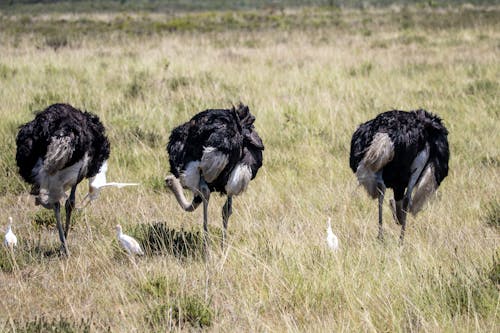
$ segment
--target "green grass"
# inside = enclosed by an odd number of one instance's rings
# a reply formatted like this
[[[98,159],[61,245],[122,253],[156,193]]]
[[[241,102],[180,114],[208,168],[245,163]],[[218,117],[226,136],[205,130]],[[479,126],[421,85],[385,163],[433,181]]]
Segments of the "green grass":
[[[497,331],[499,326],[499,231],[498,227],[500,102],[498,95],[500,68],[498,55],[500,11],[498,6],[396,6],[385,8],[286,7],[282,10],[255,7],[234,11],[128,11],[111,7],[106,11],[86,10],[67,12],[61,9],[35,12],[38,6],[14,5],[10,10],[0,6],[0,155],[0,231],[12,215],[19,245],[12,254],[0,247],[0,293],[9,297],[0,297],[0,331],[110,331],[115,332],[185,330],[232,331]],[[52,212],[34,205],[27,186],[18,175],[15,160],[15,138],[19,125],[33,119],[35,112],[55,102],[65,102],[100,115],[111,143],[108,180],[140,182],[138,187],[103,189],[99,199],[75,214],[68,240],[71,256],[68,260],[58,256],[59,242]],[[440,186],[437,196],[418,216],[409,218],[404,247],[397,246],[400,227],[393,223],[387,203],[384,207],[385,243],[377,242],[377,205],[359,187],[348,163],[351,136],[357,125],[392,107],[405,110],[424,108],[442,117],[450,133],[450,173]],[[264,166],[244,194],[236,198],[229,224],[227,254],[220,251],[222,197],[212,195],[209,208],[210,258],[203,260],[201,240],[201,211],[183,213],[172,195],[165,190],[164,177],[170,172],[165,147],[172,129],[205,108],[227,108],[242,100],[256,117],[255,127],[265,143]],[[117,223],[140,241],[147,254],[131,262],[119,247],[114,228]],[[340,241],[341,251],[333,255],[326,247],[326,221],[329,216]],[[76,191],[79,204],[88,188],[85,180]]]

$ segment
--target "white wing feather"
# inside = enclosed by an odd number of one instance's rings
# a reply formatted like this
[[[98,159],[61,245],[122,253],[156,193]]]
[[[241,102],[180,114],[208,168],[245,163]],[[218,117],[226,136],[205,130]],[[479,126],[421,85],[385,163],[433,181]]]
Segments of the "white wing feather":
[[[137,183],[131,183],[109,182],[108,184],[106,177],[106,173],[108,169],[107,161],[105,161],[100,168],[99,173],[95,176],[89,179],[89,191],[82,201],[82,202],[79,208],[81,209],[85,207],[92,201],[98,198],[101,188],[108,187],[115,187],[120,189],[127,186],[137,186],[141,184]]]
[[[137,183],[125,183],[113,182],[109,182],[111,183],[106,183],[100,186],[100,188],[107,187],[113,187],[122,188],[128,186],[137,186],[141,184]]]
[[[107,165],[107,161],[105,161],[102,165],[97,175],[93,177],[90,181],[90,186],[94,188],[99,188],[106,184],[106,173],[108,168]]]

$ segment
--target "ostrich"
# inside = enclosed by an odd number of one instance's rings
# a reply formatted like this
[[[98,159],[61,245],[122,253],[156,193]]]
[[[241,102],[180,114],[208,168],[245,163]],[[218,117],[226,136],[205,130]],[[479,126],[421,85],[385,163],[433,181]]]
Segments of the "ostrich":
[[[21,126],[16,139],[17,150],[16,159],[20,174],[25,181],[32,185],[31,194],[35,196],[35,204],[54,210],[60,240],[65,254],[69,255],[66,240],[69,230],[71,214],[75,204],[75,193],[77,185],[85,178],[96,176],[102,166],[109,157],[110,151],[110,145],[105,133],[105,129],[97,116],[88,112],[83,112],[67,104],[53,104],[37,114],[33,120]],[[65,203],[66,221],[64,231],[61,224],[60,209],[60,199],[68,198]],[[64,193],[71,189],[69,197]]]
[[[179,204],[185,211],[192,212],[203,202],[204,242],[204,247],[207,247],[208,225],[207,208],[211,191],[227,195],[227,199],[222,209],[223,226],[222,241],[222,249],[225,242],[228,220],[232,212],[232,198],[245,190],[262,165],[264,145],[253,125],[255,118],[250,112],[248,107],[240,103],[237,108],[225,109],[208,109],[197,114],[189,121],[175,128],[171,133],[167,147],[172,175],[166,177],[166,185],[174,194]],[[193,202],[188,202],[183,193],[182,187],[193,191]]]
[[[382,224],[382,206],[386,187],[392,188],[394,193],[394,200],[391,200],[391,208],[396,222],[402,226],[400,240],[401,245],[404,238],[406,223],[406,216],[408,211],[415,215],[422,207],[425,202],[436,190],[448,173],[449,148],[447,138],[448,131],[444,126],[440,118],[424,110],[420,110],[406,112],[397,110],[388,111],[380,114],[375,118],[359,126],[352,136],[350,156],[350,166],[360,183],[372,198],[378,198],[379,218],[378,238],[383,239]]]

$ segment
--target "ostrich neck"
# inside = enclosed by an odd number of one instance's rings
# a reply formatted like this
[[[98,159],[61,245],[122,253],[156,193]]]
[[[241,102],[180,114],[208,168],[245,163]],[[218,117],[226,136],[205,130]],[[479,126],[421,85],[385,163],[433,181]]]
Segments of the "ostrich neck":
[[[193,202],[189,202],[186,198],[183,191],[182,187],[178,179],[177,178],[173,179],[172,184],[170,188],[174,194],[180,206],[186,211],[192,211],[196,209],[200,203],[196,203],[193,198]]]

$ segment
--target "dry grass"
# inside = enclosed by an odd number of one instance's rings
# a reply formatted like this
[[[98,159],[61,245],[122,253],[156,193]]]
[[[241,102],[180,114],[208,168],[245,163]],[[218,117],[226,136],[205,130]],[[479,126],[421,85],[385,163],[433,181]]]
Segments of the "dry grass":
[[[11,214],[20,244],[14,255],[16,264],[5,250],[0,250],[0,331],[45,331],[51,324],[61,330],[131,332],[205,328],[216,331],[494,331],[499,330],[499,236],[498,223],[500,123],[499,119],[500,35],[498,25],[478,22],[476,26],[454,26],[435,29],[368,22],[366,29],[355,32],[334,25],[304,30],[270,29],[142,35],[120,34],[80,36],[77,45],[70,43],[55,48],[38,34],[0,34],[4,44],[0,50],[0,151],[0,206],[2,225]],[[55,250],[59,245],[50,213],[35,207],[26,187],[16,173],[14,140],[18,125],[33,118],[33,111],[60,100],[97,113],[105,123],[112,146],[108,179],[141,182],[140,188],[106,189],[92,206],[76,214],[69,238],[71,259],[58,258]],[[397,246],[399,227],[393,223],[388,208],[384,214],[387,239],[383,244],[376,241],[377,205],[358,186],[348,164],[350,137],[357,125],[391,108],[410,109],[425,108],[441,116],[450,132],[451,158],[449,175],[443,182],[436,199],[415,218],[410,218],[404,247]],[[256,126],[266,146],[264,166],[245,194],[234,200],[234,213],[229,222],[229,248],[226,254],[219,251],[222,198],[213,195],[210,206],[211,257],[206,264],[201,258],[198,238],[201,227],[201,211],[184,214],[162,184],[168,169],[165,147],[170,130],[202,109],[228,106],[241,100],[249,105],[257,119]],[[164,235],[172,244],[131,264],[119,249],[113,227],[120,222],[126,232],[144,240],[149,225],[159,222],[178,235]],[[342,250],[335,255],[326,250],[326,217],[331,216]],[[371,15],[368,11],[349,11],[343,21],[357,24]],[[87,183],[83,182],[77,196],[81,200]]]

